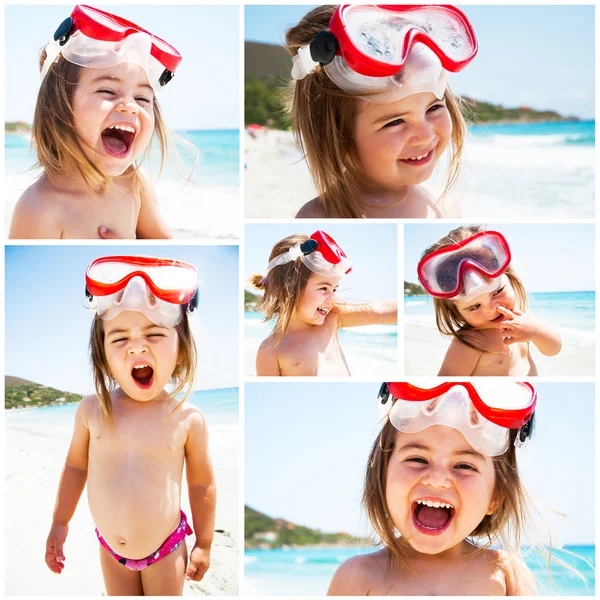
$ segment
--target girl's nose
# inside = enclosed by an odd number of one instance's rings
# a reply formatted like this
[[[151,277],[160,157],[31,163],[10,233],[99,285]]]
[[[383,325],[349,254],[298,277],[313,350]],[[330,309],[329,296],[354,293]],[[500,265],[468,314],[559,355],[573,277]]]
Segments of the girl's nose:
[[[439,466],[431,465],[424,474],[421,482],[426,486],[433,488],[450,488],[452,485],[452,479],[446,468]]]
[[[148,352],[147,346],[144,340],[136,340],[134,339],[129,342],[127,349],[127,353],[130,355],[135,355],[142,354]]]
[[[423,120],[413,124],[410,132],[409,145],[414,146],[426,146],[434,141],[435,137],[434,129],[431,123],[427,120]]]
[[[131,114],[139,114],[139,106],[133,97],[123,97],[119,103],[116,108],[117,111],[126,113]]]

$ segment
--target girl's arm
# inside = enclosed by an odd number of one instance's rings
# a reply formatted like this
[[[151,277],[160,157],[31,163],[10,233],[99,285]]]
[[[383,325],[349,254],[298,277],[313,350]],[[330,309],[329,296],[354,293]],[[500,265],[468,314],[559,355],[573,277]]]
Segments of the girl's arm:
[[[370,303],[360,304],[336,304],[332,311],[338,315],[338,322],[340,327],[351,327],[375,324],[397,324],[397,300],[385,300]]]
[[[88,425],[88,417],[91,403],[96,401],[95,396],[88,396],[81,401],[76,412],[74,430],[70,446],[59,484],[51,529],[46,544],[45,563],[54,572],[60,574],[64,566],[64,557],[63,548],[68,532],[68,525],[76,509],[77,505],[86,483],[87,476],[89,441],[90,437]]]
[[[437,376],[469,376],[473,373],[482,354],[482,351],[474,349],[460,341],[458,338],[453,338],[444,358],[442,365]]]
[[[530,315],[523,313],[514,307],[512,311],[500,306],[497,308],[506,318],[499,324],[504,336],[504,343],[508,345],[517,342],[533,342],[543,355],[549,356],[553,356],[559,353],[562,347],[562,342],[560,334],[556,329]]]
[[[156,192],[154,186],[149,177],[142,173],[142,179],[143,185],[141,193],[141,205],[136,228],[136,237],[140,239],[172,239],[172,234],[170,228],[161,215],[159,209],[156,198]]]
[[[216,506],[216,490],[213,470],[208,448],[208,433],[204,417],[200,410],[194,409],[191,415],[187,439],[185,447],[186,467],[186,473],[193,524],[196,540],[190,556],[190,561],[186,573],[186,579],[201,580],[210,566],[210,550],[214,535],[215,514]]]

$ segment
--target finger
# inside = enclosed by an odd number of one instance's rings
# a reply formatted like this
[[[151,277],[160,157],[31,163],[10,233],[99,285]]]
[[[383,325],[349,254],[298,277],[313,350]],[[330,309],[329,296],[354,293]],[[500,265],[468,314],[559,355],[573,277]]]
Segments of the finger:
[[[208,569],[208,565],[204,564],[203,564],[201,565],[200,565],[193,577],[194,582],[195,581],[201,581],[206,573]]]
[[[513,319],[517,316],[517,315],[508,309],[504,307],[499,305],[498,307],[497,305],[497,310],[503,315],[508,318]]]

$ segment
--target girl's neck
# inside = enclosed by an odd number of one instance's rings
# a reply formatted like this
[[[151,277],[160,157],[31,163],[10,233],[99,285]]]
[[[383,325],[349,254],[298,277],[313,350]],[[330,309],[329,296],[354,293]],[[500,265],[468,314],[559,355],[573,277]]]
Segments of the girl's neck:
[[[50,178],[50,175],[46,174],[53,186],[63,192],[71,194],[83,194],[88,195],[103,196],[110,192],[114,187],[123,185],[130,179],[131,173],[129,168],[123,175],[116,177],[106,177],[107,184],[104,186],[97,185],[92,187],[88,184],[83,176],[74,164],[67,164],[59,173],[53,174]]]
[[[305,331],[310,329],[316,326],[316,325],[301,320],[293,313],[286,329],[286,333],[293,333],[301,331]]]
[[[419,552],[411,547],[408,543],[404,543],[404,550],[408,560],[423,563],[433,563],[441,561],[449,561],[461,558],[468,554],[471,554],[476,548],[475,546],[466,540],[464,540],[455,546],[436,554],[428,554]]]

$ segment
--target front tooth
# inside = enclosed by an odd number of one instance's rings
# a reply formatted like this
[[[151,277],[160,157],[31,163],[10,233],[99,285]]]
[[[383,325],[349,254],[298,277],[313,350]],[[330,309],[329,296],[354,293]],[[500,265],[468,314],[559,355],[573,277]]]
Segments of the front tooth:
[[[440,502],[433,502],[433,507],[438,508],[442,505],[441,504]]]
[[[433,507],[434,504],[433,501],[428,501],[430,500],[426,501],[426,505],[429,507]]]

